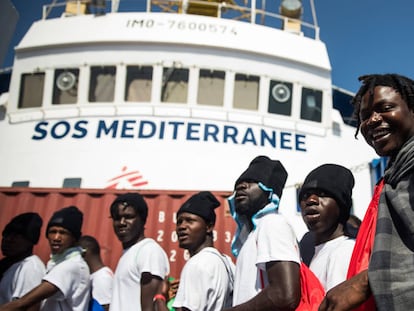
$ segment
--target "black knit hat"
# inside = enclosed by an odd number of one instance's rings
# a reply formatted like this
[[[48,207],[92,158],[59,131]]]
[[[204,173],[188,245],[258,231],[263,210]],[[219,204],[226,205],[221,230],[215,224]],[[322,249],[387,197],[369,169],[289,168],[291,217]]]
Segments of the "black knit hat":
[[[15,233],[20,234],[28,240],[33,243],[33,245],[37,244],[39,240],[41,227],[43,222],[40,216],[36,213],[29,212],[25,213],[19,215],[15,217],[7,224],[2,233],[2,236],[5,237],[11,234]]]
[[[235,188],[241,181],[247,181],[260,182],[269,188],[273,189],[273,192],[279,196],[280,198],[287,179],[288,174],[281,162],[277,160],[272,160],[265,156],[259,156],[252,160],[247,170],[242,173],[235,183]]]
[[[83,221],[83,213],[75,206],[70,206],[61,209],[55,212],[52,216],[47,226],[46,233],[46,237],[50,227],[55,226],[63,227],[64,228],[71,232],[71,234],[76,238],[74,239],[79,240],[81,233],[81,229]]]
[[[118,209],[118,205],[120,204],[125,206],[125,207],[129,206],[133,208],[135,211],[137,215],[139,215],[143,223],[144,223],[145,225],[148,214],[148,207],[142,195],[138,193],[128,193],[120,195],[113,201],[110,208],[110,211],[112,218],[116,218],[116,216]]]
[[[307,191],[318,189],[325,192],[334,198],[341,209],[340,218],[340,223],[345,223],[349,217],[350,212],[352,205],[352,191],[355,181],[352,172],[348,169],[342,166],[334,164],[324,164],[311,171],[307,176],[299,192],[299,201]]]
[[[212,193],[208,191],[202,191],[190,197],[180,208],[177,213],[177,216],[183,212],[194,214],[204,219],[208,223],[215,223],[216,217],[214,209],[218,207],[220,203]]]

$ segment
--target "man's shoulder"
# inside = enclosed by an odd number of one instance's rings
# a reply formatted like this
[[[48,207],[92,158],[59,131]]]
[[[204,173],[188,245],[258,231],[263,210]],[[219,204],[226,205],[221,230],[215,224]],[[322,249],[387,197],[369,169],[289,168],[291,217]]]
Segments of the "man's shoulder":
[[[208,265],[211,261],[215,262],[216,258],[219,260],[220,253],[216,248],[212,247],[205,247],[196,254],[191,257],[190,258],[187,262],[193,265],[206,264]]]
[[[283,222],[287,222],[286,217],[282,214],[278,212],[273,212],[263,215],[260,219],[263,221],[274,221]]]
[[[105,266],[92,273],[91,276],[93,278],[109,277],[113,277],[113,272],[111,268],[107,266]]]
[[[22,261],[21,269],[24,270],[28,270],[32,273],[37,273],[37,272],[45,274],[45,269],[46,269],[45,265],[41,259],[36,255],[32,255],[27,257]]]
[[[24,262],[36,262],[34,263],[42,262],[40,258],[36,255],[32,254],[32,255],[26,257],[21,261]]]
[[[208,271],[211,272],[215,271],[218,267],[227,266],[225,262],[230,261],[227,265],[231,265],[231,258],[221,253],[220,251],[213,247],[208,247],[203,249],[198,253],[190,258],[185,265],[187,266],[186,270],[199,271],[199,273],[204,273]]]
[[[343,252],[343,251],[348,249],[349,250],[352,252],[355,245],[355,239],[349,238],[351,237],[344,236],[343,238],[336,243],[336,245],[334,245],[334,252],[339,253]]]
[[[147,249],[153,251],[160,251],[164,252],[164,251],[160,244],[155,240],[151,238],[144,238],[144,239],[135,244],[134,246],[136,246],[144,250],[144,249],[147,250]]]
[[[151,238],[144,238],[138,241],[130,247],[127,251],[133,250],[134,251],[138,249],[143,249],[145,248],[156,247],[160,245],[153,239]]]
[[[127,250],[126,250],[122,256],[122,257],[127,258],[137,257],[140,254],[146,253],[145,254],[151,253],[152,255],[167,256],[164,250],[154,239],[150,238],[144,238],[133,245]]]
[[[277,213],[271,213],[262,217],[257,223],[257,228],[261,229],[264,228],[272,228],[272,230],[276,230],[277,231],[279,230],[292,229],[291,225],[290,224],[284,215]]]

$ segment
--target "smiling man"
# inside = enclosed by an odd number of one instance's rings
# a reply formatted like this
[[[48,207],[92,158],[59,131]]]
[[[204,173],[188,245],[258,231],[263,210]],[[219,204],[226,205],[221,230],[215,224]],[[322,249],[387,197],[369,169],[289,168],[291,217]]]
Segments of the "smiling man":
[[[398,74],[375,74],[359,77],[362,85],[353,100],[355,117],[357,117],[357,127],[356,136],[360,130],[366,141],[376,152],[379,156],[389,157],[389,161],[382,180],[378,184],[359,230],[348,273],[348,280],[331,289],[320,307],[320,311],[333,310],[412,310],[414,301],[414,187],[414,81]]]
[[[153,310],[153,298],[162,284],[163,279],[169,274],[169,264],[167,256],[163,249],[153,239],[145,237],[144,231],[148,213],[148,207],[143,197],[137,193],[128,193],[119,196],[113,202],[110,207],[110,212],[113,223],[113,227],[114,231],[122,245],[124,251],[118,263],[114,276],[113,291],[112,300],[110,306],[110,311],[140,311]]]
[[[354,178],[351,171],[342,166],[334,164],[324,164],[311,171],[306,177],[299,193],[299,198],[301,209],[302,217],[310,232],[312,232],[315,240],[315,253],[310,263],[310,268],[319,279],[326,291],[346,279],[349,263],[355,243],[355,241],[347,236],[345,230],[347,221],[350,215],[350,211],[352,206],[352,191],[354,184]]]

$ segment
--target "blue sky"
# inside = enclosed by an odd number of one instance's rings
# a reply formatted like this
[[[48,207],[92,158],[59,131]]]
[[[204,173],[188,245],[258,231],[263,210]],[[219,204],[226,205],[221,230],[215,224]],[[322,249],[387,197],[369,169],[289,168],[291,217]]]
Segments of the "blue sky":
[[[335,85],[353,92],[357,91],[359,84],[357,77],[363,74],[393,72],[409,76],[414,79],[414,0],[314,0],[321,38],[326,43],[332,66],[332,78]],[[11,45],[14,46],[18,43],[33,21],[40,18],[42,5],[51,3],[51,0],[11,0],[19,12],[20,16]],[[2,67],[12,66],[13,58],[12,49],[7,56]]]

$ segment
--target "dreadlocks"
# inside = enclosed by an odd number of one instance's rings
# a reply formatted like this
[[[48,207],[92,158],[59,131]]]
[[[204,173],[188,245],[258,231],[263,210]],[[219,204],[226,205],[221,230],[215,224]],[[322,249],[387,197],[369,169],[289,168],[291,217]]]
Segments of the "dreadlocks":
[[[354,97],[351,102],[354,107],[354,116],[357,122],[357,127],[355,137],[357,137],[361,123],[361,120],[359,114],[362,99],[365,94],[369,91],[369,101],[372,102],[374,94],[374,90],[376,86],[387,86],[392,88],[399,93],[401,97],[407,104],[410,110],[414,111],[414,81],[404,76],[396,74],[373,74],[371,75],[364,75],[359,77],[358,80],[362,81],[362,85]]]

